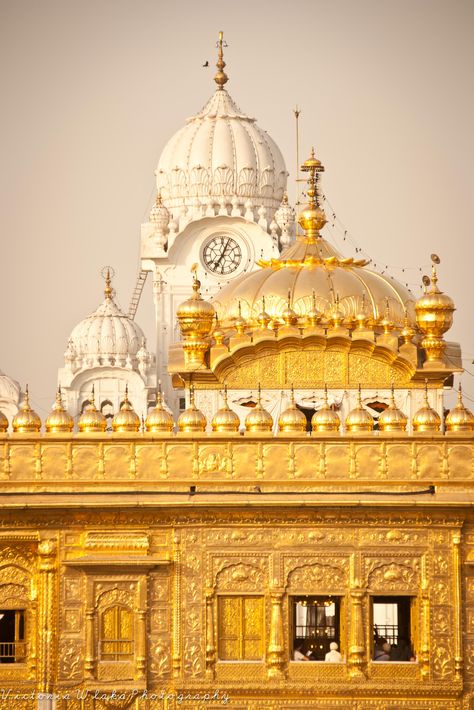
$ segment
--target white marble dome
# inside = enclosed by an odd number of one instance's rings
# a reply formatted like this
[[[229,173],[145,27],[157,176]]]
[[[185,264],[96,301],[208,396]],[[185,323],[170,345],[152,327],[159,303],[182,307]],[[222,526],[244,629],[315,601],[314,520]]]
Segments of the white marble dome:
[[[266,132],[257,125],[256,120],[242,113],[225,89],[219,87],[202,110],[195,116],[188,119],[185,125],[168,142],[161,155],[156,172],[157,186],[165,205],[176,215],[178,209],[185,207],[195,208],[197,199],[204,205],[221,204],[239,204],[244,205],[250,201],[253,207],[263,206],[267,208],[267,216],[271,217],[279,206],[286,188],[287,174],[285,163],[279,148]]]
[[[91,367],[103,365],[130,366],[135,362],[137,353],[145,342],[144,333],[138,324],[122,312],[106,289],[106,296],[103,302],[96,311],[76,325],[70,336],[64,359],[75,368],[80,367]]]
[[[12,418],[18,411],[18,405],[20,397],[20,385],[14,380],[0,370],[0,411],[3,412],[11,424]]]

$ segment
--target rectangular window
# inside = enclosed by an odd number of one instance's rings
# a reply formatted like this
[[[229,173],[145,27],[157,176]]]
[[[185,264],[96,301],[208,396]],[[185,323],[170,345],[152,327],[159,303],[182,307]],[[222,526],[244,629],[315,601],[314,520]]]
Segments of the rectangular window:
[[[292,621],[293,625],[292,652],[292,660],[304,660],[323,661],[328,660],[339,661],[343,658],[339,658],[340,650],[340,598],[331,596],[300,596],[292,598]],[[332,649],[330,644],[337,644],[337,650],[333,645]],[[333,651],[332,656],[325,656]]]
[[[24,662],[26,658],[25,625],[25,610],[0,610],[0,663],[15,663]]]
[[[262,660],[264,655],[264,599],[260,596],[218,596],[218,660]]]
[[[127,661],[133,659],[133,614],[127,607],[117,606],[110,607],[102,612],[100,629],[101,635],[101,660],[106,661]]]
[[[373,652],[372,657],[374,661],[387,662],[391,661],[408,662],[414,659],[413,618],[412,609],[416,601],[413,597],[399,596],[372,597],[373,637]]]

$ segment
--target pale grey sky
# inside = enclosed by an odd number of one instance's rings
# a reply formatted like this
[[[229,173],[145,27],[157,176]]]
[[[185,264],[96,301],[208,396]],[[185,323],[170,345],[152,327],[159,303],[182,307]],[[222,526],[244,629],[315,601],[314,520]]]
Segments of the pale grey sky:
[[[280,146],[290,172],[290,199],[295,162],[293,106],[300,105],[302,158],[313,143],[326,168],[324,190],[344,226],[376,264],[420,293],[420,265],[426,273],[432,251],[440,255],[439,285],[456,300],[455,323],[447,337],[461,342],[466,366],[474,374],[473,257],[472,223],[474,144],[473,46],[474,4],[471,0],[321,0],[213,2],[142,0],[0,0],[1,145],[0,285],[2,301],[0,367],[23,384],[29,383],[33,403],[42,417],[50,410],[68,336],[75,324],[95,309],[102,298],[101,268],[107,263],[115,266],[118,300],[126,310],[139,267],[139,230],[154,198],[154,170],[164,144],[189,116],[197,112],[213,91],[216,37],[221,28],[229,45],[225,55],[231,95],[242,110],[254,116]],[[149,286],[144,293],[137,317],[153,344],[153,305]],[[463,386],[474,407],[474,376],[464,374]],[[351,256],[353,248],[336,238],[336,245]],[[212,68],[201,68],[206,59]]]

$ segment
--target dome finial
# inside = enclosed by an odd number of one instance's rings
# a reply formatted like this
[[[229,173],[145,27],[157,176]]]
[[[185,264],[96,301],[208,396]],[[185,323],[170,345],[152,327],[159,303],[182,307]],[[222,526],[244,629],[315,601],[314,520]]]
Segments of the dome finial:
[[[216,64],[218,70],[214,78],[219,90],[222,90],[224,86],[228,81],[228,77],[224,70],[226,64],[223,59],[223,48],[228,46],[226,42],[223,39],[223,31],[219,31],[219,38],[215,46],[218,48],[218,60]]]
[[[326,223],[326,215],[319,205],[319,191],[318,187],[319,173],[323,172],[324,168],[320,161],[315,157],[314,148],[312,148],[310,157],[305,161],[301,167],[301,171],[309,173],[308,180],[308,185],[306,192],[308,199],[308,204],[299,216],[299,223],[306,234],[304,238],[306,242],[315,242],[319,235],[319,231]]]
[[[102,276],[105,281],[105,285],[104,294],[106,299],[108,300],[112,299],[113,293],[111,282],[113,277],[115,273],[112,267],[107,266],[102,269]]]

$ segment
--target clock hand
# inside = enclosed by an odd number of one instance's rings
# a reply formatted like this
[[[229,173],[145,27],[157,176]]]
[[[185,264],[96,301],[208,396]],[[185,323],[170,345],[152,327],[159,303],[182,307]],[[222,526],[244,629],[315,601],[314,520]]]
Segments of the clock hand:
[[[222,261],[223,258],[225,257],[230,240],[230,238],[228,238],[223,248],[217,261],[214,262],[214,266],[217,268]],[[222,269],[221,272],[222,274]]]

